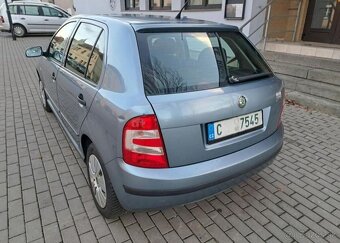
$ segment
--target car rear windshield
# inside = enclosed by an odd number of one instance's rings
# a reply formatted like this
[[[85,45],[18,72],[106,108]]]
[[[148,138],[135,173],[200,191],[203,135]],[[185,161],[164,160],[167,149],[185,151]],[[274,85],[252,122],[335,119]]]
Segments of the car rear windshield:
[[[137,33],[145,90],[146,95],[153,95],[179,93],[211,89],[225,86],[231,83],[235,83],[262,78],[273,74],[262,58],[252,45],[238,32],[216,32],[212,33],[204,32],[168,32],[166,33]]]

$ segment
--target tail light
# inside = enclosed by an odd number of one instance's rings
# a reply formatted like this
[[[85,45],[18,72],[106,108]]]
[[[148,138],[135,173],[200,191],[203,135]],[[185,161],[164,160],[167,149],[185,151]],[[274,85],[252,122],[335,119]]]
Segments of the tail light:
[[[3,16],[0,16],[0,23],[5,23],[4,18]]]
[[[126,163],[132,165],[139,167],[150,168],[169,168],[165,148],[159,126],[158,121],[155,115],[145,115],[143,116],[135,117],[130,120],[125,124],[123,132],[123,158]]]

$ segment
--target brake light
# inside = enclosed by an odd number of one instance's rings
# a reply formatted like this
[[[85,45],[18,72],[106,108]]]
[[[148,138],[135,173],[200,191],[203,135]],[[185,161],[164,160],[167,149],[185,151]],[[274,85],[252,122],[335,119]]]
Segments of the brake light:
[[[126,163],[132,165],[139,167],[150,168],[169,168],[168,164],[165,148],[161,134],[160,129],[156,115],[145,115],[133,118],[126,123],[123,130],[123,158]]]
[[[0,16],[0,21],[1,23],[5,23],[4,18],[3,16]]]

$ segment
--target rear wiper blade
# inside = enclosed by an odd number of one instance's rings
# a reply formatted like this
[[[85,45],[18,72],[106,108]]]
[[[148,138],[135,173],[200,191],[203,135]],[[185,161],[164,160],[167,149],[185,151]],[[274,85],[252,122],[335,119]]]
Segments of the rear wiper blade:
[[[266,72],[264,73],[254,74],[242,77],[238,77],[232,76],[229,78],[229,81],[232,83],[236,83],[252,80],[261,78],[270,76],[273,74],[270,72]]]

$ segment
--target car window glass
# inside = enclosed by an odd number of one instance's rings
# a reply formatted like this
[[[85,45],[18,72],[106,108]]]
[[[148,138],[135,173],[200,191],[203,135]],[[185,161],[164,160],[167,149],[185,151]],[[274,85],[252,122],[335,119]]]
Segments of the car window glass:
[[[25,7],[20,5],[18,5],[17,8],[17,13],[20,15],[25,15]]]
[[[49,57],[61,63],[66,52],[65,47],[66,49],[67,43],[76,24],[76,22],[70,22],[61,28],[58,32],[53,38],[50,44],[49,49]]]
[[[43,15],[46,16],[51,16],[50,9],[51,8],[43,7],[42,6]]]
[[[62,16],[64,15],[62,14],[58,11],[52,8],[49,8],[51,16],[55,17]]]
[[[66,64],[66,68],[79,75],[83,77],[85,76],[86,69],[94,46],[102,30],[101,28],[91,24],[86,23],[82,23],[77,30],[75,35],[72,41],[67,57]]]
[[[90,80],[96,84],[98,84],[101,75],[103,64],[104,49],[105,43],[105,34],[102,32],[101,36],[100,36],[94,49],[89,62],[87,70],[86,78]]]
[[[17,7],[15,6],[9,6],[10,13],[13,14],[17,14]]]
[[[39,11],[38,6],[25,6],[25,11],[26,15],[40,16],[39,15]]]

